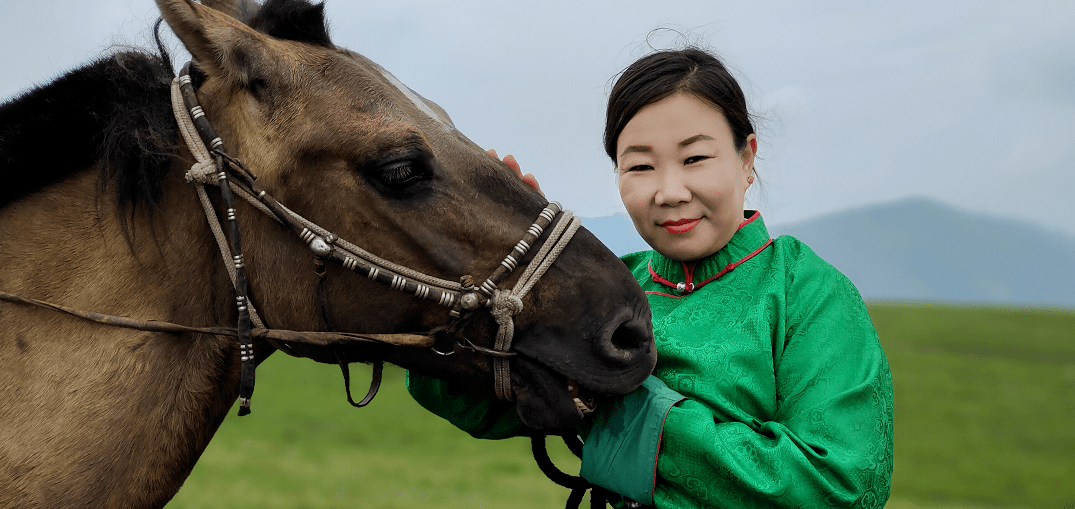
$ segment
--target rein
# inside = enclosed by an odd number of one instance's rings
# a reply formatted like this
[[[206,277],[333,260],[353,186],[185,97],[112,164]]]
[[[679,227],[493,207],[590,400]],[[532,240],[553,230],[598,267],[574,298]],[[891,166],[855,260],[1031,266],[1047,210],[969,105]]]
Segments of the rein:
[[[77,310],[39,300],[0,291],[0,300],[12,303],[34,306],[55,311],[86,320],[113,326],[151,332],[174,333],[196,333],[235,337],[239,334],[237,328],[219,327],[194,327],[156,320],[144,321],[118,316]],[[410,334],[364,334],[341,332],[332,332],[296,331],[279,329],[254,328],[250,330],[252,337],[271,341],[292,342],[320,346],[337,346],[351,344],[355,341],[392,344],[397,346],[432,347],[434,338],[428,335]]]

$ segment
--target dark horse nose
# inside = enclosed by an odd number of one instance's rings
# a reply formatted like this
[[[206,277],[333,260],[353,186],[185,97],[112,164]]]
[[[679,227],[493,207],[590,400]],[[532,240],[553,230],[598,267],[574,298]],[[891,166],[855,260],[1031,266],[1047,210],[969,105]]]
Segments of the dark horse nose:
[[[633,310],[624,310],[629,313],[619,322],[613,320],[601,330],[594,344],[596,352],[599,356],[612,362],[626,366],[648,365],[651,372],[655,362],[656,356],[649,308],[643,302]]]

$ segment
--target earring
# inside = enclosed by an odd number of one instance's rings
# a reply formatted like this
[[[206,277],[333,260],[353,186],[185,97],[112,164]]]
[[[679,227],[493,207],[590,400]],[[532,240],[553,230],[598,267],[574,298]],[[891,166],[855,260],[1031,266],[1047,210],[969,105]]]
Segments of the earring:
[[[752,176],[748,176],[747,182],[749,183],[747,184],[752,184],[754,181],[754,177]]]

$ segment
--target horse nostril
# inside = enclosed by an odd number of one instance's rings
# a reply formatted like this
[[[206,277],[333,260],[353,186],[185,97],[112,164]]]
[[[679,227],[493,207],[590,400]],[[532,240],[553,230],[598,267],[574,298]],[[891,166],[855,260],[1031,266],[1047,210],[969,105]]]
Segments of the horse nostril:
[[[607,358],[617,359],[624,363],[633,363],[651,354],[653,349],[653,338],[649,321],[636,318],[621,323],[599,341],[598,347]]]
[[[634,321],[630,321],[622,324],[614,330],[610,340],[611,345],[617,349],[632,350],[642,346],[647,346],[648,339],[644,334],[640,334],[636,327],[632,325]]]

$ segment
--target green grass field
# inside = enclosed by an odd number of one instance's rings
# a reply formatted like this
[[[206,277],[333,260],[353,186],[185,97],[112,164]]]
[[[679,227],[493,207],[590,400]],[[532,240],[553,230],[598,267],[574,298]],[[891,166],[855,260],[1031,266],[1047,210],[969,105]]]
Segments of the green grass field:
[[[870,309],[892,367],[895,385],[895,469],[889,509],[1075,508],[1075,317],[1075,313],[966,307],[872,304]],[[476,441],[420,408],[405,392],[402,370],[389,368],[379,396],[367,409],[353,409],[346,403],[338,368],[277,354],[259,368],[253,415],[228,418],[169,508],[561,508],[568,492],[547,480],[532,461],[528,440]],[[577,472],[578,462],[563,445],[550,440],[553,457],[565,472]],[[368,368],[354,365],[355,391],[368,376]]]

